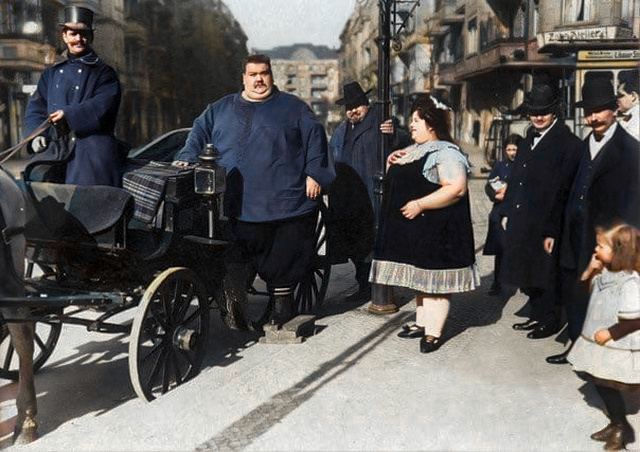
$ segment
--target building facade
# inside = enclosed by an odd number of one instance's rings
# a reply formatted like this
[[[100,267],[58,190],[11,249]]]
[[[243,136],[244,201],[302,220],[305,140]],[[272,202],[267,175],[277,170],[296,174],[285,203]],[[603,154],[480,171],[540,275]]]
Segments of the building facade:
[[[412,96],[419,92],[431,92],[453,108],[453,136],[466,148],[482,149],[487,165],[501,157],[502,142],[509,132],[524,133],[528,124],[520,109],[535,73],[544,71],[557,77],[563,94],[565,122],[581,136],[583,122],[580,109],[575,109],[583,79],[590,70],[609,71],[614,82],[620,69],[638,67],[640,26],[640,0],[435,0],[423,2],[415,9],[407,27],[399,36],[400,46],[396,45],[391,57],[391,91],[395,114],[406,116]],[[374,80],[373,76],[362,73],[363,34],[364,24],[377,19],[377,2],[371,0],[367,18],[361,18],[361,7],[357,7],[343,32],[340,57],[344,75]],[[369,45],[375,45],[377,30],[372,24],[369,29]],[[375,64],[370,61],[369,72],[375,71]]]
[[[56,60],[64,49],[60,36],[59,25],[64,17],[64,7],[69,5],[86,6],[94,11],[95,40],[93,45],[100,57],[115,68],[119,75],[123,91],[116,132],[118,137],[135,146],[171,129],[191,125],[196,116],[210,103],[223,95],[239,89],[241,85],[242,60],[247,53],[245,33],[222,0],[0,0],[0,151],[20,141],[23,134],[22,124],[29,96],[35,89],[42,71]]]
[[[279,47],[263,52],[270,55],[274,79],[274,83],[283,91],[296,95],[306,102],[311,107],[318,119],[323,125],[328,134],[332,133],[341,120],[341,108],[334,103],[340,96],[340,84],[338,56],[336,51],[325,46],[316,46],[308,44],[295,44],[297,45]]]

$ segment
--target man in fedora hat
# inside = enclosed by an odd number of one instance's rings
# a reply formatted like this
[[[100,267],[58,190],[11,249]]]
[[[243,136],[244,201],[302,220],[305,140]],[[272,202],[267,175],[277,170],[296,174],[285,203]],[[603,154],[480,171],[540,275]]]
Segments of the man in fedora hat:
[[[569,338],[572,344],[581,333],[589,298],[588,284],[579,280],[590,260],[596,243],[595,230],[597,226],[607,227],[618,220],[640,228],[640,158],[639,143],[617,123],[615,115],[617,103],[610,74],[595,73],[586,79],[582,89],[582,100],[575,105],[584,109],[584,120],[592,130],[585,140],[587,151],[583,155],[573,184],[565,213],[562,240],[560,244],[560,263],[564,282],[563,299],[567,316]],[[571,346],[564,353],[548,357],[547,362],[555,364],[564,364]]]
[[[389,147],[393,150],[401,144],[402,131],[398,132],[391,119],[379,125],[376,109],[370,107],[368,96],[371,90],[365,92],[357,81],[351,81],[343,85],[343,97],[335,102],[339,105],[344,105],[346,119],[338,126],[329,143],[335,162],[337,176],[330,195],[330,206],[332,222],[335,233],[329,245],[335,262],[351,259],[355,267],[355,278],[358,285],[357,291],[347,297],[347,301],[365,301],[370,299],[371,288],[368,278],[371,265],[371,256],[374,238],[374,175],[381,171],[378,155],[382,133],[390,135],[392,142]],[[404,141],[409,144],[407,135]]]
[[[508,285],[518,287],[529,297],[530,319],[513,325],[513,329],[530,331],[526,336],[533,339],[549,337],[560,329],[560,320],[557,305],[558,276],[557,243],[560,236],[562,215],[569,192],[583,149],[583,144],[565,125],[559,117],[561,110],[560,94],[557,82],[545,74],[535,76],[533,85],[523,107],[532,125],[518,147],[511,177],[504,199],[506,220],[505,245],[500,281]]]
[[[25,119],[25,135],[29,134],[47,119],[55,126],[55,133],[49,129],[46,134],[35,137],[30,144],[32,152],[43,154],[36,155],[36,160],[54,160],[67,161],[62,182],[81,185],[104,185],[119,186],[121,181],[121,171],[124,160],[124,151],[113,135],[121,97],[121,87],[115,70],[101,60],[91,47],[93,39],[93,12],[87,8],[76,6],[67,6],[64,11],[65,19],[60,25],[61,37],[66,47],[64,59],[45,69],[28,104]]]

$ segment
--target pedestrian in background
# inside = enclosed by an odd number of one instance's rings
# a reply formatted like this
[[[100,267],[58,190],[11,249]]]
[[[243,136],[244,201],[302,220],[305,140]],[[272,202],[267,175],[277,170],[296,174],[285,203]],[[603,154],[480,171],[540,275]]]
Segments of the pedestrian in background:
[[[501,223],[502,218],[506,215],[504,212],[504,197],[511,174],[519,143],[520,143],[523,137],[518,134],[512,134],[507,137],[503,151],[503,159],[497,162],[490,173],[485,188],[486,193],[493,203],[489,216],[488,229],[483,252],[484,255],[494,255],[494,272],[493,281],[489,291],[489,295],[499,295],[503,292],[499,279],[500,268],[505,242],[505,233]]]
[[[45,69],[27,106],[25,118],[25,136],[30,134],[47,119],[57,127],[55,135],[50,128],[46,134],[35,137],[30,144],[31,150],[36,153],[35,159],[39,161],[67,161],[61,182],[82,185],[103,185],[120,186],[123,166],[127,148],[113,136],[121,97],[121,89],[118,77],[114,69],[99,58],[91,46],[94,37],[93,12],[87,8],[69,5],[65,10],[65,21],[61,26],[61,36],[66,46],[65,59]]]
[[[333,181],[335,174],[328,157],[325,131],[307,104],[295,96],[282,92],[274,85],[270,58],[266,55],[256,54],[245,57],[242,92],[225,96],[209,106],[195,121],[183,148],[173,165],[182,166],[197,162],[197,156],[211,143],[220,154],[219,164],[227,170],[227,190],[225,194],[225,214],[230,218],[232,239],[238,252],[235,264],[243,265],[248,261],[254,262],[259,275],[266,283],[273,307],[271,321],[281,325],[296,315],[292,290],[309,270],[315,253],[315,231],[318,215],[317,200]]]
[[[329,146],[335,162],[336,176],[329,198],[330,217],[333,230],[330,243],[332,259],[351,259],[355,268],[355,277],[359,289],[347,297],[347,301],[365,301],[371,298],[371,287],[368,280],[370,270],[374,237],[374,176],[383,171],[380,163],[379,152],[382,133],[390,136],[389,149],[396,150],[401,142],[403,147],[409,144],[408,136],[394,126],[394,122],[390,119],[379,125],[378,120],[378,108],[370,108],[368,96],[370,90],[365,92],[357,81],[350,81],[343,86],[343,97],[335,103],[345,106],[346,119],[337,127],[330,141]]]
[[[582,276],[583,281],[592,278],[592,289],[586,318],[581,336],[577,338],[568,358],[576,372],[587,374],[587,379],[593,383],[605,406],[605,412],[610,421],[608,425],[591,435],[592,439],[606,442],[605,450],[623,450],[628,443],[635,441],[635,432],[626,417],[626,410],[623,393],[633,389],[640,389],[640,275],[640,231],[627,225],[617,225],[607,230],[598,228],[595,252],[587,269]]]
[[[609,226],[618,220],[640,228],[640,151],[638,142],[617,123],[615,115],[617,104],[611,77],[597,73],[586,79],[582,89],[582,98],[576,105],[584,109],[585,122],[593,130],[585,139],[586,150],[583,154],[568,201],[564,219],[560,258],[563,301],[568,323],[568,335],[571,343],[563,353],[547,357],[547,362],[554,364],[566,364],[571,345],[578,338],[582,329],[589,299],[588,286],[579,280],[580,273],[586,268],[595,245],[595,228]]]
[[[512,325],[515,330],[530,330],[526,337],[533,339],[546,338],[558,332],[561,325],[559,302],[558,250],[555,244],[560,238],[562,217],[573,179],[578,166],[584,145],[567,127],[560,118],[562,109],[557,81],[543,72],[534,78],[532,89],[525,101],[524,110],[532,125],[518,148],[513,167],[510,183],[506,190],[504,211],[506,227],[505,242],[500,279],[503,284],[517,287],[529,297],[530,316],[528,320]]]
[[[617,91],[619,120],[620,125],[632,136],[637,140],[640,140],[640,102],[639,71],[635,69],[620,71],[618,77],[618,87]]]
[[[480,280],[475,261],[474,244],[467,184],[467,174],[470,168],[467,158],[454,143],[450,133],[449,113],[445,106],[436,102],[428,95],[423,95],[414,101],[409,129],[415,145],[391,153],[387,160],[388,167],[379,229],[377,234],[370,280],[386,291],[387,300],[393,305],[389,288],[393,286],[407,287],[416,291],[416,324],[406,325],[398,335],[402,337],[420,337],[420,352],[427,353],[437,350],[442,344],[442,330],[448,315],[450,294],[472,291],[479,285]]]

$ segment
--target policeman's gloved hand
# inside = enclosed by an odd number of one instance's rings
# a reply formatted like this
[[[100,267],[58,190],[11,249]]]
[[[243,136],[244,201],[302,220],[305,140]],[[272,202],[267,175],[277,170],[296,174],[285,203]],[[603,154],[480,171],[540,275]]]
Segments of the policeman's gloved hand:
[[[31,145],[31,150],[35,153],[39,153],[45,150],[48,146],[47,139],[43,136],[36,136],[31,142],[30,147]]]

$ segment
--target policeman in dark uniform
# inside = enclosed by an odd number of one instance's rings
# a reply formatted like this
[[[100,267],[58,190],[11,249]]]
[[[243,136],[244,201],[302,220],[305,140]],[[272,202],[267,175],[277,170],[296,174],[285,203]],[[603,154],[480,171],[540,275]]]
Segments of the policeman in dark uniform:
[[[61,37],[66,46],[65,59],[48,68],[44,71],[28,104],[25,119],[25,135],[29,134],[47,119],[55,125],[59,135],[64,135],[60,131],[72,131],[74,139],[73,145],[61,149],[61,143],[50,129],[46,134],[35,137],[30,144],[32,152],[41,153],[36,158],[40,160],[65,160],[67,164],[63,182],[81,185],[104,185],[119,186],[121,182],[121,171],[124,160],[122,149],[113,135],[121,97],[121,87],[115,70],[101,60],[91,47],[94,35],[93,24],[93,12],[87,8],[76,6],[65,7],[65,22],[61,24]]]

